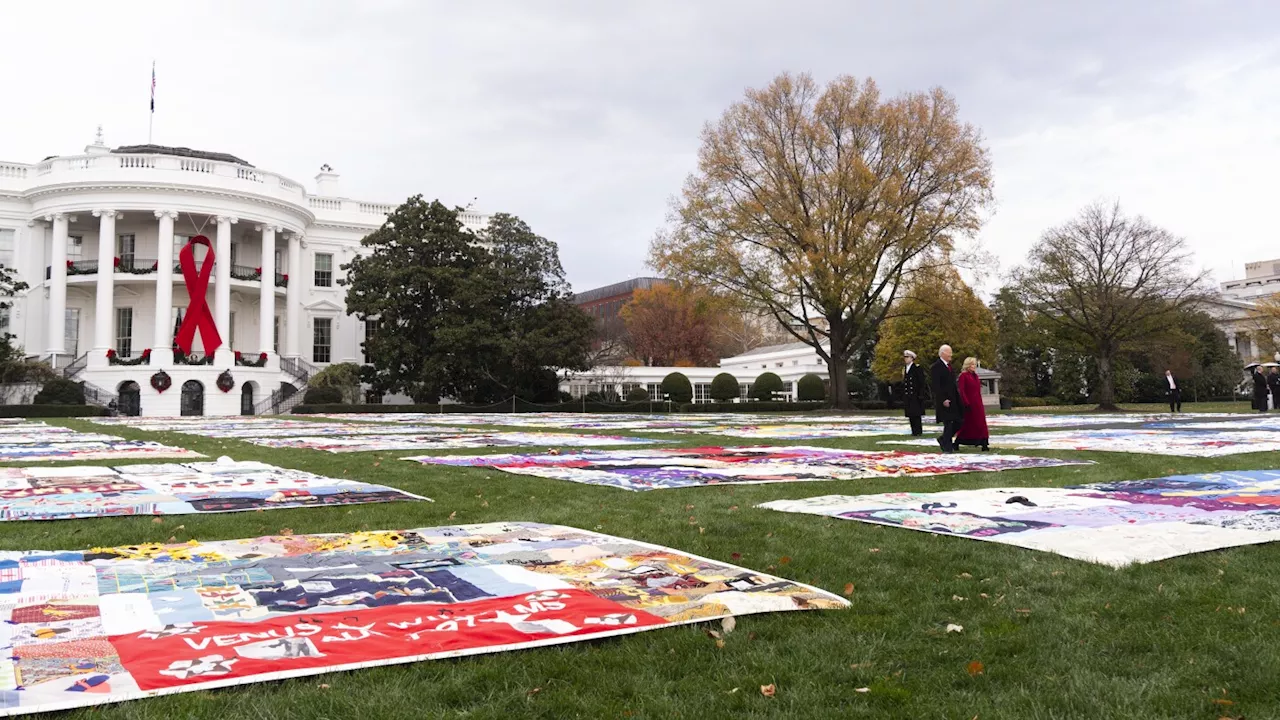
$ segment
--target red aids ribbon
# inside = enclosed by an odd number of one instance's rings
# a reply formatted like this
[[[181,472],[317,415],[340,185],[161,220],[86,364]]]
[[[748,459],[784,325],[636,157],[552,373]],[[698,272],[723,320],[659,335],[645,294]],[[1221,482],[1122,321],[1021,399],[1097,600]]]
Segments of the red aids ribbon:
[[[179,253],[180,265],[189,296],[189,304],[182,323],[175,338],[175,344],[185,354],[189,355],[197,330],[203,339],[205,355],[212,355],[222,342],[213,317],[206,300],[206,293],[214,267],[215,258],[211,241],[205,236],[199,235],[192,238]],[[205,245],[208,251],[198,271],[196,267],[193,247],[198,244]]]

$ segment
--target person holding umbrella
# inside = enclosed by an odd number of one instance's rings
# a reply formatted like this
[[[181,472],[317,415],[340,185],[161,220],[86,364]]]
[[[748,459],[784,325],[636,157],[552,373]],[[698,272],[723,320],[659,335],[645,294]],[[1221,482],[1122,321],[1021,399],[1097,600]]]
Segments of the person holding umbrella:
[[[1271,409],[1280,409],[1280,371],[1280,363],[1271,362],[1269,363],[1263,363],[1259,369],[1266,368],[1268,388],[1271,398]]]
[[[1250,372],[1253,383],[1253,394],[1252,409],[1261,412],[1266,412],[1268,408],[1268,384],[1267,379],[1260,370],[1260,364],[1255,362],[1245,366],[1245,370]]]

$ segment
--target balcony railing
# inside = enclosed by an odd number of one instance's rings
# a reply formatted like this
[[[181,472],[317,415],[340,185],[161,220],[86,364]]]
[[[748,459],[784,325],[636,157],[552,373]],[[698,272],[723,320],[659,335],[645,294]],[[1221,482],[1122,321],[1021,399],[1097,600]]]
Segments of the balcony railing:
[[[55,157],[27,168],[5,164],[3,177],[7,180],[22,180],[39,185],[126,179],[195,184],[263,196],[305,207],[308,203],[303,185],[281,175],[231,162],[158,154],[134,154],[110,153],[78,156]]]
[[[115,272],[139,275],[155,274],[159,268],[157,259],[125,256],[115,258],[114,267]],[[68,260],[67,276],[97,274],[99,264],[97,260]],[[233,265],[230,271],[232,279],[243,281],[257,281],[261,279],[261,268]],[[287,288],[289,278],[288,274],[276,272],[275,277],[275,287]],[[175,275],[180,275],[182,271],[180,263],[175,263],[173,270]],[[46,266],[45,280],[51,280],[51,266]]]
[[[230,271],[230,275],[232,279],[244,281],[255,281],[261,279],[261,268],[257,268],[239,265],[233,265]]]

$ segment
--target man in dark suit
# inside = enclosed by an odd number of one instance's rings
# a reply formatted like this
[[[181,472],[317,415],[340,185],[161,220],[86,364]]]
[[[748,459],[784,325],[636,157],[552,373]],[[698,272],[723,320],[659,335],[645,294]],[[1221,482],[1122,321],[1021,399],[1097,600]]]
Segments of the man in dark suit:
[[[935,421],[943,426],[942,435],[937,439],[943,452],[956,452],[953,439],[961,424],[962,416],[956,377],[951,366],[952,350],[949,345],[942,345],[938,352],[939,356],[931,368],[932,389],[935,407]]]
[[[915,363],[916,355],[913,351],[906,350],[903,357],[905,365],[901,387],[904,406],[904,414],[910,421],[911,432],[912,436],[922,436],[922,416],[924,412],[925,392],[925,383],[922,369]]]
[[[1168,395],[1171,413],[1176,413],[1181,411],[1181,397],[1180,386],[1170,370],[1167,369],[1165,375],[1168,386]]]

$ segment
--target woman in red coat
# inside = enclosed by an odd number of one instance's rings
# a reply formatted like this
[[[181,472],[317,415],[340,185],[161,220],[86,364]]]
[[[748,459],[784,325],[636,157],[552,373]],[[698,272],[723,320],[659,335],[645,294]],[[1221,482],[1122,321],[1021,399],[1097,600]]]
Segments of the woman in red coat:
[[[955,444],[980,446],[983,451],[988,450],[989,434],[981,392],[981,383],[976,372],[977,360],[973,357],[969,357],[964,360],[961,373],[958,379],[958,387],[963,413],[962,424],[955,437]]]

